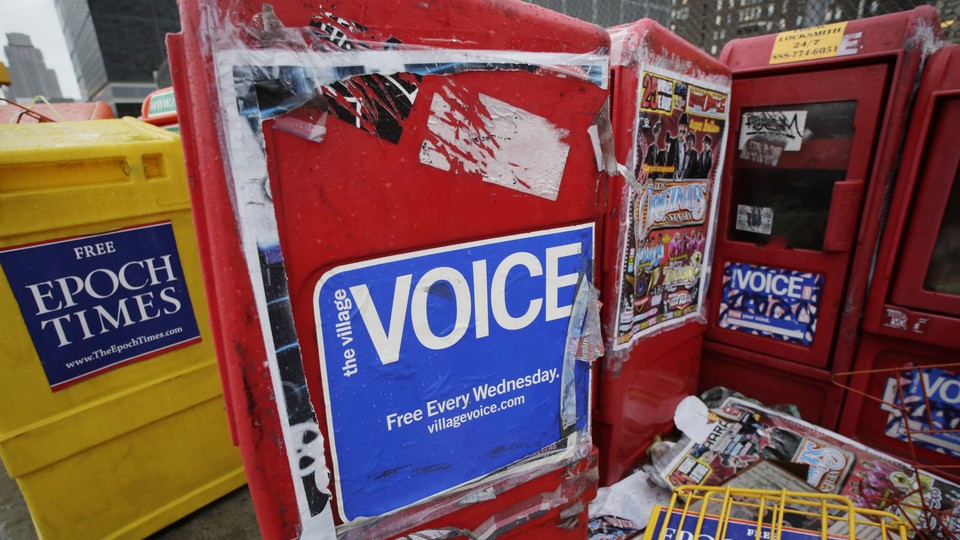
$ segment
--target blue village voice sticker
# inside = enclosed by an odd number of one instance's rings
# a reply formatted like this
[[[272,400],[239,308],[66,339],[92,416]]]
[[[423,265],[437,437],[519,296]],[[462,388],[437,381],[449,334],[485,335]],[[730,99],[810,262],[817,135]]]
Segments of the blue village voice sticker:
[[[50,385],[57,390],[110,369],[200,341],[200,336],[182,269],[171,223],[166,222],[98,234],[0,250],[0,264],[7,278]]]
[[[725,262],[718,323],[719,327],[755,335],[763,336],[808,346],[813,345],[824,279],[823,275],[739,263]]]
[[[314,301],[327,416],[340,514],[344,520],[381,515],[489,474],[558,442],[567,436],[561,414],[562,380],[575,377],[573,364],[564,374],[564,348],[578,282],[582,276],[591,279],[594,224],[585,224],[404,254],[338,267],[324,274],[315,286]],[[586,403],[589,384],[573,384],[576,401]]]

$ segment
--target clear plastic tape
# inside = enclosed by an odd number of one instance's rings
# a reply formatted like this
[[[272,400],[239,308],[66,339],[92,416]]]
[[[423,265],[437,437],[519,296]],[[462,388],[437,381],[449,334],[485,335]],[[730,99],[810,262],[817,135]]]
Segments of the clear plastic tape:
[[[632,56],[631,52],[637,48],[635,40],[635,35],[632,28],[632,23],[615,27],[607,30],[611,40],[611,48],[610,55],[611,67],[617,67],[627,65],[630,63]]]
[[[590,462],[584,470],[575,473],[576,464],[571,464],[566,477],[557,488],[549,492],[541,493],[521,501],[491,516],[479,526],[471,531],[450,527],[420,531],[403,536],[401,540],[439,539],[463,536],[475,540],[490,540],[544,516],[554,510],[560,508],[556,526],[560,528],[571,529],[578,525],[580,516],[586,508],[582,497],[598,482],[598,473],[595,462]]]
[[[517,70],[581,79],[606,89],[609,82],[609,53],[605,50],[582,53],[537,52],[508,50],[479,50],[462,47],[467,44],[458,38],[436,39],[429,45],[403,43],[399,38],[374,31],[359,23],[342,19],[330,12],[317,12],[304,27],[288,27],[276,18],[271,7],[264,4],[264,10],[245,26],[231,22],[242,17],[228,14],[215,33],[211,33],[215,49],[223,52],[231,51],[247,60],[246,65],[273,66],[297,66],[318,71],[310,75],[322,85],[359,75],[374,74],[414,73],[421,75],[446,75],[470,71]],[[323,73],[331,73],[329,78],[322,77]]]
[[[592,447],[588,429],[570,432],[551,449],[453,492],[439,495],[434,500],[374,519],[354,521],[335,531],[329,499],[329,474],[323,453],[323,438],[307,390],[298,343],[277,343],[293,319],[290,307],[276,309],[276,299],[286,294],[286,274],[269,184],[261,123],[275,118],[277,129],[321,144],[326,133],[326,119],[332,103],[342,96],[330,86],[373,74],[398,87],[412,102],[417,89],[397,80],[402,76],[448,75],[472,71],[525,71],[539,75],[577,78],[606,89],[609,83],[609,57],[605,49],[581,54],[453,48],[466,44],[455,38],[437,41],[437,46],[407,45],[392,37],[374,36],[363,26],[340,19],[329,13],[317,13],[305,27],[284,27],[268,5],[247,24],[233,12],[220,17],[212,1],[205,7],[201,37],[204,52],[215,65],[221,148],[226,159],[224,163],[266,346],[269,366],[302,525],[302,538],[355,538],[393,534],[469,505],[533,479],[552,466],[565,466],[585,457]],[[300,467],[305,457],[315,464],[306,471]],[[305,432],[317,435],[305,446]],[[607,136],[597,128],[602,146]]]
[[[612,126],[610,99],[608,98],[596,116],[592,125],[587,129],[592,142],[599,172],[604,172],[609,175],[617,175],[618,171],[615,153],[614,136]]]
[[[637,29],[633,22],[610,29],[609,33],[611,38],[611,67],[635,66],[686,74],[684,79],[708,86],[730,87],[730,76],[705,72],[697,64],[690,60],[682,58],[664,47],[643,28]]]
[[[579,431],[589,429],[586,419],[588,413],[586,405],[577,401],[578,390],[577,385],[582,384],[585,378],[589,385],[589,367],[596,358],[602,357],[604,352],[603,341],[600,331],[600,291],[582,275],[574,301],[567,332],[567,341],[561,379],[561,425],[564,433],[574,430]],[[584,364],[588,373],[584,374]],[[587,396],[589,392],[581,392]]]
[[[362,521],[355,521],[340,528],[338,539],[343,540],[362,540],[368,538],[389,537],[450,514],[472,504],[489,500],[518,487],[558,468],[575,468],[578,462],[591,456],[593,445],[588,432],[571,436],[567,447],[535,455],[502,471],[477,482],[466,485],[454,492],[438,496],[413,507],[402,509],[392,513]],[[410,539],[419,538],[414,534],[424,534],[425,531],[408,535]],[[481,500],[477,499],[476,493],[486,494]],[[453,532],[457,528],[442,528]]]

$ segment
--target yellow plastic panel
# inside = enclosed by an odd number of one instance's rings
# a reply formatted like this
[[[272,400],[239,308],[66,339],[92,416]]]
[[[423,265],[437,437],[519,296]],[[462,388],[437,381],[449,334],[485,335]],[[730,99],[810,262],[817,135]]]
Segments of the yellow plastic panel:
[[[227,425],[223,402],[219,397],[110,441],[89,451],[77,454],[44,469],[16,479],[42,538],[96,539],[105,538],[142,538],[243,485],[245,480],[227,429],[211,429],[216,425]]]
[[[143,537],[245,483],[239,455],[229,437],[202,279],[179,136],[132,119],[0,126],[0,249],[90,235],[156,223],[170,222],[200,334],[200,342],[103,372],[58,391],[52,391],[5,272],[0,272],[0,421],[0,458],[21,487],[41,537],[66,538]]]

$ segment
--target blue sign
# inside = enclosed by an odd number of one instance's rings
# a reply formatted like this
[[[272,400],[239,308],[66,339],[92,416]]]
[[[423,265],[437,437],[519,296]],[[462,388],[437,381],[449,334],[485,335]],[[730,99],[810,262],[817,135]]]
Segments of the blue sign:
[[[8,280],[51,387],[56,390],[116,367],[197,342],[200,338],[170,222],[166,222],[100,234],[0,250],[0,264]]]
[[[589,371],[564,364],[568,327],[580,276],[591,277],[594,225],[588,224],[387,257],[335,268],[322,276],[315,288],[314,299],[325,399],[339,507],[343,520],[379,515],[411,504],[493,472],[565,439],[576,427],[564,422],[561,382],[576,395],[577,404],[587,403],[588,385],[576,377],[589,377]]]
[[[788,342],[810,346],[814,340],[824,279],[823,275],[738,263],[726,262],[724,268],[723,283],[718,326],[724,328],[751,334],[770,337]]]

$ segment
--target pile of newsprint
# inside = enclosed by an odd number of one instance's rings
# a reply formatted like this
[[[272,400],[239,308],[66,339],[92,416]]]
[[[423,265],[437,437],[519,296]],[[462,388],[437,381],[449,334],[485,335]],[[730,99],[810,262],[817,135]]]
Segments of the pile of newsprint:
[[[671,489],[680,486],[728,486],[732,488],[788,490],[797,493],[832,494],[845,496],[855,507],[880,510],[896,515],[925,537],[960,538],[960,486],[929,473],[919,473],[909,464],[787,414],[730,395],[711,408],[695,397],[686,398],[676,409],[675,422],[682,435],[675,443],[657,443],[652,450],[652,463],[610,488],[603,488],[591,507],[591,539],[717,540],[701,529],[696,536],[683,530],[663,533],[658,526],[647,526],[657,505],[666,506],[670,501]],[[820,532],[801,534],[805,528],[820,531],[815,524],[785,522],[779,538],[823,538]],[[723,540],[757,540],[757,528],[744,528],[726,527]],[[856,538],[881,538],[881,534],[862,530],[857,526]],[[850,537],[833,529],[826,529],[827,538]]]

